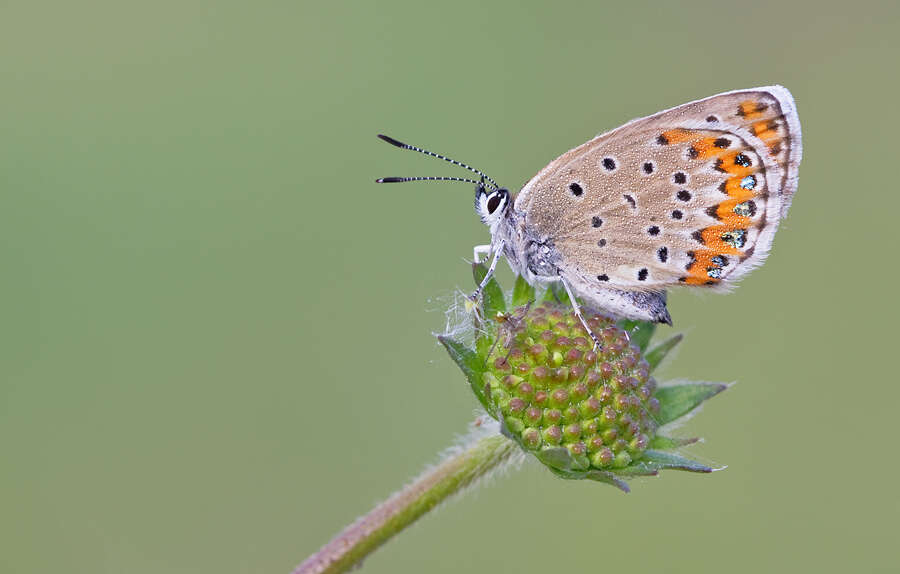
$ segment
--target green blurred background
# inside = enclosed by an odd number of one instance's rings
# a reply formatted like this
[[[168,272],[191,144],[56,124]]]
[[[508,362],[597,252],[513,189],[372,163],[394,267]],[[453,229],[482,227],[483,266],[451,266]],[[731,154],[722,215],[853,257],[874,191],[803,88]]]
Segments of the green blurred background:
[[[787,85],[797,100],[805,138],[799,193],[768,262],[728,296],[673,292],[669,308],[688,340],[660,378],[737,381],[683,431],[708,438],[691,453],[729,468],[708,477],[675,473],[636,482],[629,496],[602,485],[561,481],[532,464],[431,515],[367,560],[364,572],[777,571],[888,571],[896,568],[900,498],[897,494],[895,330],[897,177],[900,6],[894,2],[525,3],[97,2],[0,2],[0,313],[0,569],[4,572],[285,572],[432,461],[472,419],[476,401],[430,333],[444,327],[443,308],[457,287],[470,288],[470,247],[489,238],[473,212],[470,187],[445,184],[376,187],[377,175],[460,175],[448,165],[389,147],[374,138],[380,131],[473,163],[515,189],[557,154],[632,118],[721,91],[774,83]]]

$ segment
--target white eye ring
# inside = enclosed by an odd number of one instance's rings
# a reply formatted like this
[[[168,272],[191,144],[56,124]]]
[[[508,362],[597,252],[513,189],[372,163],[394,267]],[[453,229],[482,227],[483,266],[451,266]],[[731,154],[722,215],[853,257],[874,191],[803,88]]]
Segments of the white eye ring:
[[[482,189],[479,193],[476,199],[476,210],[483,223],[490,225],[494,225],[501,221],[506,210],[507,210],[510,196],[508,191],[501,188],[488,192]]]

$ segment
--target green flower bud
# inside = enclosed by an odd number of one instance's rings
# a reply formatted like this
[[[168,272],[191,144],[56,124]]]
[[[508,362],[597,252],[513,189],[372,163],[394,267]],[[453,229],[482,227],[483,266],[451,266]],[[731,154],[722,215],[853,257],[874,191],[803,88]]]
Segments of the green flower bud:
[[[647,378],[645,361],[641,361],[639,349],[631,346],[624,330],[612,324],[609,318],[592,314],[588,320],[603,325],[603,347],[595,352],[585,330],[568,305],[545,303],[512,313],[514,317],[497,329],[498,344],[494,345],[486,364],[485,382],[493,389],[500,383],[503,393],[491,393],[491,408],[506,424],[507,430],[530,449],[556,448],[563,443],[574,456],[586,455],[590,447],[597,454],[599,447],[611,446],[603,437],[622,437],[611,450],[617,453],[626,452],[625,456],[616,455],[614,460],[604,452],[585,461],[588,467],[602,469],[625,466],[645,451],[656,432],[657,424],[648,403],[651,396],[639,381]],[[527,373],[520,376],[509,373],[505,365],[518,362],[528,366]],[[537,339],[550,347],[550,354],[533,343]],[[537,413],[542,406],[544,410],[539,428]],[[525,421],[514,429],[509,420]]]
[[[447,337],[439,338],[465,373],[476,396],[491,416],[500,421],[502,431],[558,474],[567,478],[588,478],[628,489],[621,477],[655,474],[664,468],[709,472],[711,468],[666,451],[693,441],[666,437],[659,433],[662,426],[686,414],[726,387],[720,384],[684,384],[659,387],[650,374],[682,337],[677,335],[645,353],[656,326],[652,324],[632,321],[616,322],[611,318],[584,310],[586,321],[602,344],[597,349],[563,293],[551,290],[546,301],[534,303],[534,290],[519,277],[515,286],[512,311],[506,312],[506,302],[495,280],[489,281],[481,317],[494,318],[483,323],[476,314],[476,325],[479,335],[473,350]],[[476,278],[483,277],[484,267],[476,267]]]

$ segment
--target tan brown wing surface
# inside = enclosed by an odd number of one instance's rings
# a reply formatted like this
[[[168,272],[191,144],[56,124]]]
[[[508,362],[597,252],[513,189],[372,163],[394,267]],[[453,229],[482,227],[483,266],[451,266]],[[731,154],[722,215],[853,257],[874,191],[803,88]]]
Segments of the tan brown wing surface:
[[[796,188],[801,149],[799,124],[791,95],[783,88],[776,86],[717,95],[639,119],[598,137],[554,160],[525,186],[516,199],[515,209],[526,213],[526,226],[553,243],[563,259],[561,269],[580,282],[595,281],[597,286],[633,290],[658,290],[673,285],[726,285],[761,263],[767,254],[780,219],[786,214]]]

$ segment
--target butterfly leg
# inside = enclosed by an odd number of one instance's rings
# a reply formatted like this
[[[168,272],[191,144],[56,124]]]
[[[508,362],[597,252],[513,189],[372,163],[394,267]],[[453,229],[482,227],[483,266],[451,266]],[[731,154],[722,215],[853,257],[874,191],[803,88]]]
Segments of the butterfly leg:
[[[594,333],[582,314],[580,307],[567,281],[561,276],[559,278],[563,285],[567,293],[573,308],[574,312],[588,333],[594,344],[593,348],[595,352],[602,348],[600,341]]]
[[[474,263],[478,263],[482,262],[481,255],[488,255],[491,251],[491,245],[476,245],[473,249],[473,259]]]
[[[503,249],[505,242],[502,240],[497,243],[494,254],[489,267],[484,277],[473,293],[468,298],[470,302],[474,304],[477,310],[477,304],[478,298],[492,277],[494,273],[499,260],[503,253]],[[476,254],[479,247],[476,247]]]

